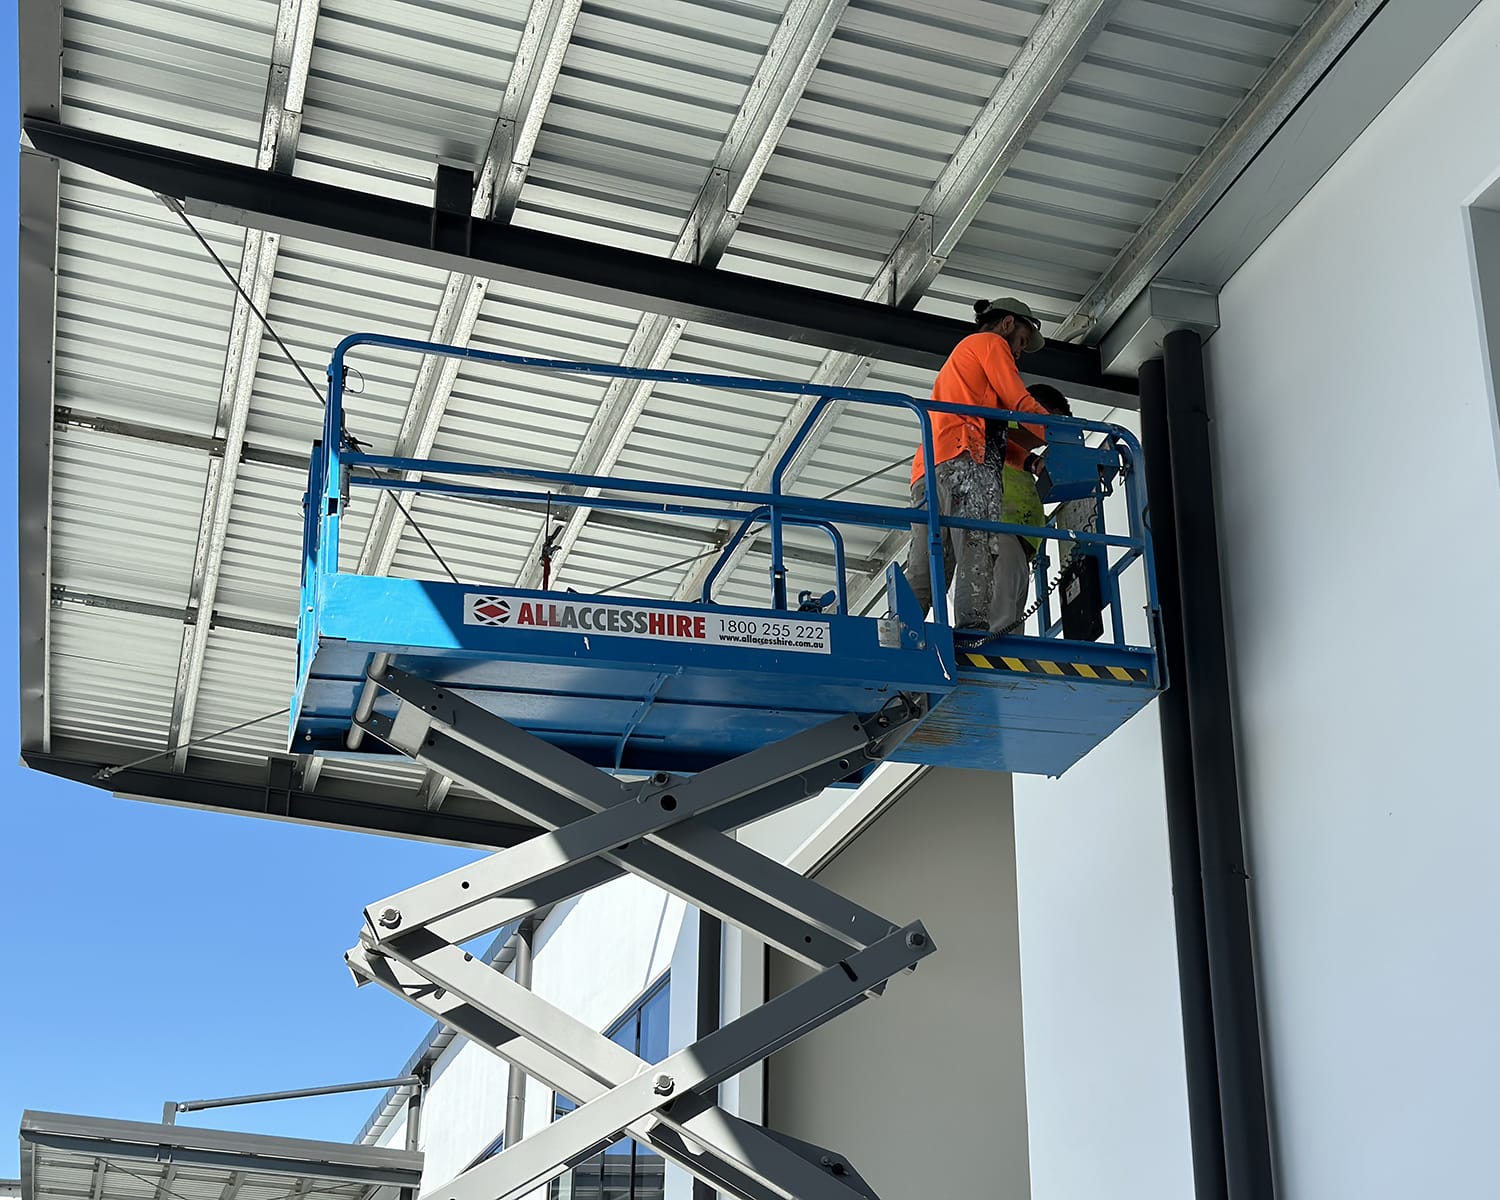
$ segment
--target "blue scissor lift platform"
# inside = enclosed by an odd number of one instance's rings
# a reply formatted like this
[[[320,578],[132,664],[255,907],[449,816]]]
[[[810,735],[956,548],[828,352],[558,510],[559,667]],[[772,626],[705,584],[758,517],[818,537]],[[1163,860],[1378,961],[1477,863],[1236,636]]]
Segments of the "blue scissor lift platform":
[[[1072,418],[1046,417],[1059,497],[1085,501],[1083,528],[1034,527],[938,518],[931,494],[922,510],[787,495],[782,474],[825,409],[836,402],[906,409],[930,463],[932,411],[1003,413],[923,403],[902,394],[525,358],[372,335],[353,335],[334,353],[324,437],[312,460],[307,498],[297,684],[289,736],[297,753],[405,757],[466,784],[538,827],[539,837],[366,907],[360,941],[345,957],[358,982],[383,986],[573,1099],[578,1107],[549,1127],[444,1185],[447,1200],[517,1200],[614,1138],[635,1136],[719,1190],[751,1200],[847,1200],[875,1195],[843,1157],[730,1117],[713,1101],[718,1084],[883,988],[935,948],[921,923],[897,926],[742,846],[729,832],[890,761],[1060,775],[1149,702],[1162,682],[1154,648],[1126,642],[1120,576],[1137,569],[1154,619],[1155,594],[1138,443],[1126,429]],[[360,453],[343,431],[345,357],[362,345],[514,368],[816,397],[764,493]],[[464,953],[460,945],[628,871],[654,882],[815,968],[813,978],[652,1068]],[[714,570],[693,602],[527,589],[497,580],[457,582],[361,576],[337,571],[340,524],[351,494],[364,489],[417,491],[521,505],[572,505],[728,524],[721,564],[754,526],[769,527],[772,565],[767,606],[747,609],[713,602]],[[849,612],[843,530],[924,528],[932,549],[934,595],[941,595],[941,526],[1044,538],[1036,569],[1041,636],[1007,636],[957,647],[942,600],[929,620],[894,564],[874,616]],[[1066,555],[1092,557],[1112,640],[1067,640],[1048,608],[1047,571]],[[788,605],[785,527],[820,529],[833,543],[835,590],[811,604]],[[1108,497],[1126,530],[1105,528]]]

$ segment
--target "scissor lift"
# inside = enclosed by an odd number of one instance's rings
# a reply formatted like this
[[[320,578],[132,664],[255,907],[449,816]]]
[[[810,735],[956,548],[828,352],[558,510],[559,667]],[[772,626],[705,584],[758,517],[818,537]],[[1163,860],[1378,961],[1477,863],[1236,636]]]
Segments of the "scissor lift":
[[[469,787],[538,827],[533,839],[371,905],[348,963],[359,982],[376,982],[574,1101],[575,1110],[441,1187],[441,1200],[517,1200],[624,1136],[635,1138],[721,1191],[750,1200],[835,1200],[874,1195],[845,1157],[734,1118],[716,1105],[716,1086],[868,998],[935,949],[921,922],[897,925],[737,842],[731,832],[892,760],[1059,773],[1151,699],[1160,681],[1154,650],[1125,642],[1119,575],[1138,563],[1155,606],[1137,446],[1126,430],[1095,424],[1105,447],[1075,454],[1096,474],[1099,502],[1122,480],[1129,532],[1106,532],[1101,502],[1093,531],[984,525],[1000,533],[1030,532],[1101,556],[1113,643],[1067,642],[1044,607],[1041,637],[1008,637],[958,651],[942,607],[926,620],[898,567],[887,572],[886,613],[876,618],[849,613],[840,524],[941,530],[936,512],[785,496],[779,469],[767,494],[357,454],[343,436],[342,384],[346,354],[362,343],[533,369],[655,379],[757,391],[808,392],[806,385],[518,358],[361,334],[342,343],[332,360],[327,425],[310,476],[293,748],[327,754],[402,755]],[[766,609],[720,607],[706,593],[693,604],[339,574],[338,525],[352,487],[392,487],[542,504],[551,489],[573,489],[551,501],[741,522],[736,541],[758,519],[771,528],[771,597]],[[658,1064],[647,1064],[476,959],[462,945],[626,873],[637,874],[814,968],[813,977]],[[782,535],[790,523],[823,528],[836,548],[835,612],[789,610]],[[835,400],[910,408],[931,461],[930,406],[893,393],[817,388],[818,402],[781,462],[784,469],[822,409]],[[440,482],[475,475],[529,483],[531,490]]]

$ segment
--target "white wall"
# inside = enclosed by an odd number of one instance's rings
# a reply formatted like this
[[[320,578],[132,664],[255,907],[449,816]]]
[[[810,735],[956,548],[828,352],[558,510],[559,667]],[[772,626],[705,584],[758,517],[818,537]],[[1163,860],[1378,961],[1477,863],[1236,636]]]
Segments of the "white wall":
[[[420,1119],[419,1142],[424,1155],[422,1190],[424,1194],[460,1173],[504,1128],[509,1067],[494,1055],[460,1039],[453,1041],[434,1066]]]
[[[1500,106],[1500,0],[1485,0],[1221,294],[1222,329],[1209,344],[1247,830],[1282,1195],[1323,1200],[1493,1195],[1500,1033],[1493,1009],[1500,982],[1495,916],[1500,910],[1500,807],[1496,801],[1496,679],[1500,677],[1500,507],[1493,421],[1466,245],[1463,206],[1494,180],[1500,161],[1494,118]]]
[[[1157,715],[1153,704],[1058,780],[1018,775],[1014,781],[1020,939],[1033,1195],[1036,1200],[1187,1200],[1193,1193],[1179,999]],[[1150,644],[1141,572],[1131,570],[1121,579],[1126,638],[1133,644]],[[1107,511],[1111,529],[1125,527],[1118,496]],[[1139,432],[1136,414],[1116,412],[1107,418]]]
[[[847,1155],[876,1193],[886,1197],[946,1196],[1025,1200],[1029,1192],[1013,840],[1008,776],[939,768],[927,773],[820,873],[818,881],[898,923],[923,919],[938,949],[912,973],[895,976],[884,995],[842,1015],[770,1059],[767,1116],[772,1127]],[[778,993],[809,976],[810,970],[777,953],[772,964],[771,991]]]
[[[1021,959],[1034,1200],[1188,1200],[1193,1195],[1180,1012],[1156,709],[1151,706],[1059,780],[1015,777],[1015,811]]]

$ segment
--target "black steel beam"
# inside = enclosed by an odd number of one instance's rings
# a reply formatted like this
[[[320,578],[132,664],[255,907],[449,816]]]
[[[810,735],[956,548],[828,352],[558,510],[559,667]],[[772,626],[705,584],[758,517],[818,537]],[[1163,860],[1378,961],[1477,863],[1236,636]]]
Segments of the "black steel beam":
[[[1176,684],[1186,689],[1201,859],[1204,910],[1228,1193],[1232,1200],[1272,1200],[1274,1193],[1269,1124],[1243,837],[1215,511],[1211,444],[1201,340],[1196,332],[1181,329],[1164,337],[1165,406],[1176,524],[1183,651]]]
[[[177,774],[145,766],[122,770],[101,784],[96,773],[113,763],[62,754],[23,752],[23,760],[28,767],[90,786],[101,786],[119,796],[345,829],[491,849],[508,847],[535,835],[537,829],[512,821],[497,820],[485,814],[499,811],[491,804],[450,796],[440,812],[431,812],[415,801],[416,793],[320,777],[315,793],[302,789],[288,759],[272,758],[255,779],[225,772],[218,776],[199,773]]]
[[[497,222],[469,218],[461,236],[442,222],[436,235],[432,208],[64,126],[54,121],[26,120],[22,127],[34,146],[45,153],[182,201],[190,212],[213,219],[569,296],[578,300],[641,309],[749,333],[935,370],[972,326],[961,321]],[[1097,349],[1050,341],[1045,349],[1025,359],[1026,372],[1086,391],[1129,397],[1136,393],[1134,379],[1102,375]]]
[[[1223,1131],[1203,895],[1203,887],[1189,707],[1183,673],[1183,617],[1170,451],[1168,440],[1164,364],[1155,358],[1140,368],[1140,414],[1148,503],[1146,520],[1152,535],[1160,611],[1157,643],[1168,685],[1158,701],[1168,839],[1181,1006],[1191,1146],[1196,1200],[1228,1200]]]

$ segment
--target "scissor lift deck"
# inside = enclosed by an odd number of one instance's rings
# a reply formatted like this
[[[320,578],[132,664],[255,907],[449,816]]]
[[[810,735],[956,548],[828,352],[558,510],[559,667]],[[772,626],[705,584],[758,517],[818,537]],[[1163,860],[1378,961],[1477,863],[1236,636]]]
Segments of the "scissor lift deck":
[[[446,1182],[432,1200],[521,1200],[618,1138],[633,1137],[721,1192],[747,1200],[874,1200],[875,1193],[842,1155],[745,1122],[718,1106],[718,1085],[883,990],[936,949],[921,922],[897,925],[749,848],[731,833],[891,760],[1059,775],[1143,706],[1160,685],[1154,650],[1126,644],[1118,574],[1135,562],[1144,569],[1148,608],[1156,603],[1135,439],[1115,426],[1073,421],[1072,479],[1080,497],[1095,497],[1095,529],[1083,532],[938,518],[930,479],[927,511],[785,496],[781,474],[826,406],[835,400],[911,409],[930,462],[932,408],[893,394],[537,360],[360,334],[342,342],[333,359],[322,453],[313,454],[308,496],[293,749],[324,754],[401,755],[467,786],[537,827],[539,836],[367,906],[358,944],[345,955],[356,980],[385,988],[577,1104],[554,1123]],[[343,356],[360,343],[534,369],[641,378],[743,390],[818,394],[763,494],[536,471],[386,458],[355,452],[342,433]],[[553,502],[739,523],[723,555],[758,521],[770,525],[772,574],[768,609],[713,605],[711,571],[699,603],[339,574],[339,523],[352,487],[426,490],[552,507]],[[815,969],[812,977],[658,1063],[647,1064],[464,951],[462,945],[629,872],[658,885]],[[841,523],[895,531],[925,521],[935,565],[942,525],[1054,539],[1094,560],[1114,643],[1066,641],[1041,600],[1042,637],[1006,637],[956,651],[944,606],[927,622],[899,568],[889,567],[884,617],[849,615]],[[835,593],[791,607],[781,540],[786,523],[822,528],[833,542]],[[1130,534],[1106,534],[1102,504],[1117,474],[1125,483]],[[419,476],[496,475],[534,490],[426,481]],[[1102,447],[1085,446],[1081,430],[1104,433]]]
[[[958,685],[939,702],[893,755],[894,760],[936,766],[954,766],[1053,776],[1061,775],[1154,699],[1158,689],[1155,656],[1150,650],[1054,640],[1040,645],[1036,638],[1004,637],[957,653]]]
[[[328,579],[313,614],[316,645],[299,699],[293,743],[302,752],[346,753],[354,711],[367,685],[365,673],[378,654],[390,656],[398,667],[440,685],[597,767],[632,772],[693,772],[721,763],[848,712],[875,712],[901,693],[928,694],[935,702],[957,685],[951,638],[934,638],[923,648],[880,645],[880,621],[868,618],[766,611],[355,576]],[[378,742],[358,741],[358,753],[391,753]],[[377,700],[377,711],[390,711],[393,701]]]
[[[882,646],[880,620],[793,612],[769,618],[764,611],[666,602],[657,603],[377,577],[337,576],[329,580],[315,612],[316,647],[299,697],[294,736],[296,750],[334,755],[394,753],[380,742],[362,740],[350,751],[348,736],[370,664],[381,654],[597,767],[634,773],[699,771],[847,712],[873,712],[901,693],[926,694],[931,710],[891,759],[922,764],[1059,775],[1143,707],[1156,694],[1151,651],[1055,641],[1039,650],[1035,638],[1005,638],[955,654],[949,630],[925,625],[921,645]],[[766,630],[765,638],[803,642],[800,651],[726,643],[719,636],[751,638]],[[643,620],[681,633],[637,636],[619,629]],[[576,623],[612,620],[616,632],[583,632]]]

